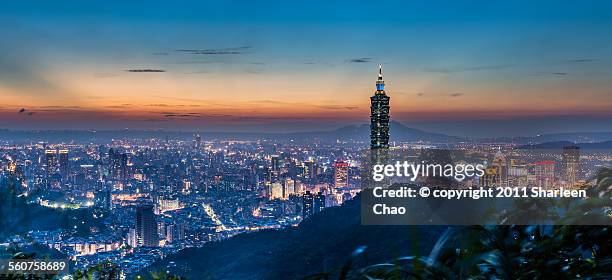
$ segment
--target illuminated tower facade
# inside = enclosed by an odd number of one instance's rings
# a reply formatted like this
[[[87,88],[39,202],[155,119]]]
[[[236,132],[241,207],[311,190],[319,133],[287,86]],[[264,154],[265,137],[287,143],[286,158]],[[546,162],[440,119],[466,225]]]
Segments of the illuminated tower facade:
[[[508,172],[507,160],[500,150],[495,155],[492,161],[492,168],[493,168],[497,169],[495,173],[498,178],[495,180],[499,186],[503,187],[507,186]]]
[[[313,214],[314,210],[314,196],[310,191],[306,191],[306,192],[302,197],[302,218],[306,218]]]
[[[315,161],[313,160],[307,160],[305,161],[304,162],[304,171],[303,175],[306,180],[309,181],[313,180],[317,178],[318,173],[317,171],[318,167]]]
[[[337,161],[333,164],[334,172],[334,184],[335,188],[347,187],[348,185],[348,174],[349,164],[343,161]]]
[[[45,150],[45,154],[46,170],[47,176],[50,177],[55,173],[59,171],[59,163],[57,155],[57,150],[52,149],[54,150]]]
[[[541,161],[536,163],[535,162],[535,167],[536,183],[537,187],[543,188],[545,189],[549,189],[553,187],[555,183],[555,161]]]
[[[156,217],[153,211],[153,205],[139,205],[136,209],[136,234],[137,242],[138,246],[151,247],[157,247],[159,242],[158,241],[157,224]]]
[[[376,90],[373,96],[371,96],[371,122],[370,126],[371,130],[371,149],[385,149],[389,147],[389,121],[390,97],[386,95],[384,88],[385,84],[382,75],[382,65],[379,65],[379,72],[378,79],[376,82]]]
[[[201,146],[201,138],[200,134],[196,134],[194,141],[194,147],[196,148],[200,148]]]
[[[580,147],[573,145],[563,147],[562,162],[564,174],[564,181],[571,186],[575,185],[578,181],[579,168],[580,162],[579,163],[580,157]]]
[[[68,153],[69,151],[65,149],[57,151],[59,152],[59,161],[58,159],[60,173],[64,179],[68,175],[69,169]]]

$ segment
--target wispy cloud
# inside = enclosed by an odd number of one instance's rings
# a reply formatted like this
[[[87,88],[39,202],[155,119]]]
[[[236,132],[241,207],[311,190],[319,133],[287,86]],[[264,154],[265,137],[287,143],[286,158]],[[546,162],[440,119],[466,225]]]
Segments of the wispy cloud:
[[[454,97],[459,97],[464,95],[464,93],[460,93],[459,92],[455,93],[450,93],[449,96]]]
[[[233,115],[227,114],[208,114],[192,112],[186,113],[181,113],[163,112],[162,114],[165,118],[177,120],[191,120],[208,119],[229,118],[235,117]]]
[[[44,109],[74,109],[80,109],[83,107],[79,106],[69,106],[53,105],[50,105],[46,106],[41,106],[37,108]]]
[[[111,105],[104,106],[105,108],[118,109],[123,109],[132,107],[135,105],[128,103],[123,103],[125,104]]]
[[[24,108],[21,108],[18,112],[18,113],[23,115],[30,116],[34,115],[36,113],[33,111],[29,111]]]
[[[348,63],[368,63],[372,61],[372,58],[368,57],[361,57],[359,58],[355,58],[349,59]]]
[[[148,69],[129,69],[125,70],[128,72],[141,73],[159,73],[166,72],[166,70],[160,69],[150,69],[146,68]]]
[[[36,111],[45,112],[60,112],[64,113],[69,112],[79,112],[84,111],[87,109],[79,106],[41,106],[36,108]]]
[[[324,109],[333,110],[355,110],[359,108],[358,106],[354,106],[352,105],[348,106],[332,105],[315,105],[315,107]]]
[[[594,62],[595,60],[596,59],[587,58],[580,58],[576,59],[569,59],[565,61],[568,62],[577,63],[581,63]]]
[[[237,55],[246,53],[247,49],[248,50],[252,48],[249,46],[242,46],[240,47],[224,48],[220,48],[214,49],[216,48],[204,49],[177,49],[173,51],[175,52],[184,53],[196,55]]]

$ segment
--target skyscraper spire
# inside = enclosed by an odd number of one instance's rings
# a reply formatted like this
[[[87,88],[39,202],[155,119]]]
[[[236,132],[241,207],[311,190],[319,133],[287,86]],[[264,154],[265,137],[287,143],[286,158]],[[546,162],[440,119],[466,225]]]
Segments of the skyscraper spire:
[[[390,98],[386,94],[384,89],[385,83],[382,77],[382,65],[379,65],[379,74],[376,83],[376,90],[374,94],[371,98],[371,125],[370,123],[371,133],[370,137],[371,141],[371,149],[385,149],[389,147],[389,111],[390,107],[389,104]]]
[[[376,90],[377,90],[376,94],[385,94],[384,92],[384,88],[385,84],[382,75],[382,64],[379,64],[379,72],[378,79],[376,82]]]

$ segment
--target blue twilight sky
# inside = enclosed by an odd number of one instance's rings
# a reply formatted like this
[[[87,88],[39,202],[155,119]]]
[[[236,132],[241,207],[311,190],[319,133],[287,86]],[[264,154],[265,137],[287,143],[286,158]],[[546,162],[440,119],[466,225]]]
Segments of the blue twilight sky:
[[[368,122],[368,97],[373,91],[378,63],[383,64],[394,119],[425,130],[468,136],[529,135],[550,132],[591,131],[612,131],[612,1],[14,1],[0,6],[0,128],[54,128],[86,129],[143,128],[231,131],[297,131],[335,128],[343,125]]]

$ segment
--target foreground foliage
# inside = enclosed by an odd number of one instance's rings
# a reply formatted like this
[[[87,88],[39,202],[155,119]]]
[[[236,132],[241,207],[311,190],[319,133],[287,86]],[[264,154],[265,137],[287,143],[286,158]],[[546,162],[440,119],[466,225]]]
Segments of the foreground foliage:
[[[564,279],[612,279],[612,226],[534,225],[498,225],[496,226],[477,226],[449,227],[438,240],[428,256],[410,256],[397,258],[390,262],[356,268],[352,265],[368,248],[358,248],[344,266],[340,270],[312,275],[304,279],[547,279],[551,278]],[[583,203],[559,205],[566,208],[569,219],[579,219],[581,215],[600,215],[606,219],[610,218],[609,200],[612,190],[612,169],[602,169],[588,190],[591,197],[598,198],[601,207],[590,207],[591,211],[584,211],[585,207]]]

